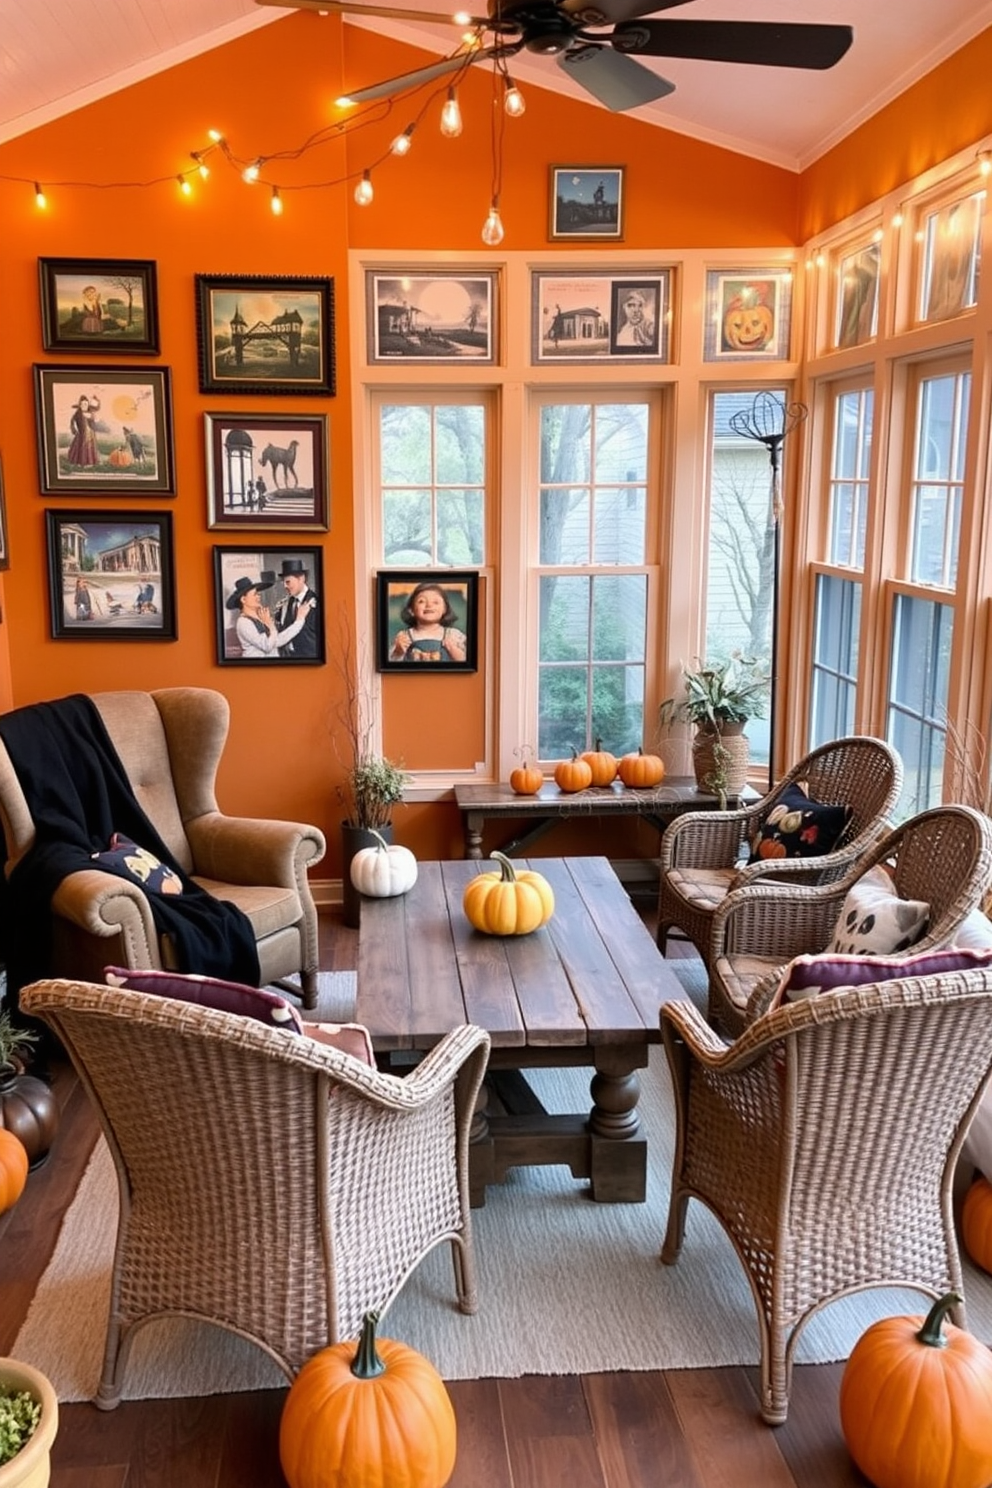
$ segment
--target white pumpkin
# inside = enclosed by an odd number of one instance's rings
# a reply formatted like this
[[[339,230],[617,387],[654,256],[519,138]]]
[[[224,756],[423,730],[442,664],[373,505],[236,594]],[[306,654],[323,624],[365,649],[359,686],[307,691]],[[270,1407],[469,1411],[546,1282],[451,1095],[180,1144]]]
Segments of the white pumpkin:
[[[366,896],[381,898],[405,894],[416,882],[418,872],[416,859],[410,850],[400,845],[388,845],[380,833],[372,832],[376,845],[359,850],[352,860],[350,871],[351,881],[355,889]]]

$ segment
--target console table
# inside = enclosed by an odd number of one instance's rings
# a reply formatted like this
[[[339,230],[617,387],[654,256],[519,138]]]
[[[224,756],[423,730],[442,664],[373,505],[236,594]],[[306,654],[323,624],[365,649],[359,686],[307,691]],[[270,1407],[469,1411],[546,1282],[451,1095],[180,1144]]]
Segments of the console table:
[[[547,781],[536,795],[526,796],[514,793],[508,784],[456,784],[455,799],[463,815],[466,858],[481,859],[484,823],[489,819],[503,817],[523,820],[526,828],[500,847],[509,857],[523,853],[541,836],[562,820],[637,815],[645,819],[662,832],[674,817],[690,810],[715,809],[720,805],[718,796],[700,793],[692,776],[668,777],[658,786],[650,789],[630,789],[617,782],[607,787],[591,787],[576,793],[565,793],[552,781]],[[739,798],[729,798],[730,806],[759,799],[758,793],[748,787]]]

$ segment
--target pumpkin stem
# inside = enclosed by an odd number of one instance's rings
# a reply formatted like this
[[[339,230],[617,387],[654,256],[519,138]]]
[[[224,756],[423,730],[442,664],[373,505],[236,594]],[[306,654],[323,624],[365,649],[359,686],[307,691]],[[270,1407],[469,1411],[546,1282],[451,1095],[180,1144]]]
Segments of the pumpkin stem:
[[[943,1296],[934,1303],[921,1328],[915,1335],[919,1342],[930,1347],[945,1348],[948,1341],[942,1331],[942,1326],[947,1314],[953,1306],[961,1303],[962,1299],[959,1294],[952,1292]]]
[[[505,855],[497,850],[493,850],[490,854],[491,859],[498,861],[501,869],[501,882],[516,882],[516,873],[512,863]]]
[[[352,1374],[358,1379],[372,1379],[386,1372],[386,1366],[376,1351],[376,1330],[379,1319],[379,1312],[369,1311],[364,1317],[357,1350],[350,1367]]]

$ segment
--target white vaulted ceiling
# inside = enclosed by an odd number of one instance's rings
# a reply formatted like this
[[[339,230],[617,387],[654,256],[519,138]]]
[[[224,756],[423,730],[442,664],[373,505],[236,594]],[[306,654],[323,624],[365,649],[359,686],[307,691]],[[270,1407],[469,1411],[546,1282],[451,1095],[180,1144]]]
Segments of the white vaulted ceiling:
[[[816,72],[675,59],[640,59],[677,85],[671,96],[635,111],[635,117],[794,169],[805,167],[858,124],[992,22],[992,0],[809,0],[693,0],[679,14],[696,19],[834,22],[854,26],[854,46],[833,70]],[[11,138],[108,93],[286,15],[286,11],[243,0],[45,0],[0,0],[0,141]],[[449,26],[349,17],[347,23],[368,26],[442,56],[452,49],[459,33]],[[523,85],[540,86],[596,104],[548,58],[524,53],[513,61],[513,76]],[[449,16],[452,0],[399,0],[404,7]]]

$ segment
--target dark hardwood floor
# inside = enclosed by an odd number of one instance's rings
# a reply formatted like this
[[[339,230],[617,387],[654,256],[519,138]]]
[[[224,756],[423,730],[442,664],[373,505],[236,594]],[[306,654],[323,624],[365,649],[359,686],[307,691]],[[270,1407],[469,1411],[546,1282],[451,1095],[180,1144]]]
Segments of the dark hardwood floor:
[[[850,1463],[839,1428],[837,1402],[841,1364],[796,1369],[789,1423],[772,1431],[758,1418],[756,1370],[741,1368],[453,1382],[449,1386],[458,1421],[458,1458],[450,1488],[755,1488],[863,1488],[866,1481]],[[126,1403],[106,1414],[85,1403],[62,1406],[50,1488],[285,1488],[277,1453],[278,1424],[284,1393],[279,1390],[217,1397]],[[62,1113],[61,1129],[48,1163],[32,1175],[21,1201],[0,1218],[0,1356],[9,1354],[57,1236],[61,1216],[75,1190],[97,1135],[97,1124],[71,1067],[56,1061],[52,1074]],[[322,964],[327,970],[354,967],[357,935],[332,917],[322,917]],[[665,1217],[658,1215],[659,1244]]]

